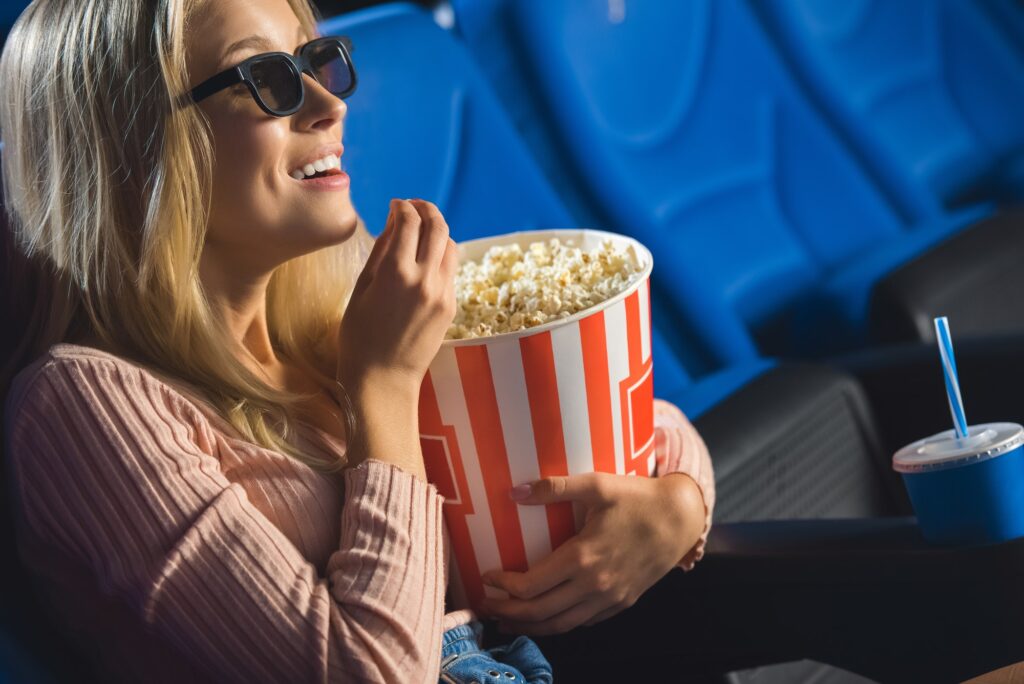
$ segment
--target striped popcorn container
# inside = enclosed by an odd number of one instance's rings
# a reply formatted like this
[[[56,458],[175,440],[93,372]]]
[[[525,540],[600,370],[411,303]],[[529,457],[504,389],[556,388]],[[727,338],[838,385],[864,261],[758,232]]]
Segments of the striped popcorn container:
[[[641,274],[627,290],[595,306],[567,318],[525,330],[482,338],[445,341],[424,378],[419,406],[420,436],[427,474],[445,498],[444,513],[453,551],[451,577],[473,607],[486,595],[501,593],[481,583],[481,574],[494,568],[521,572],[544,557],[578,530],[571,503],[523,507],[509,497],[511,486],[545,477],[600,471],[648,476],[654,469],[653,389],[649,281],[654,259],[645,247],[628,237],[592,230],[560,230],[517,233],[461,243],[461,258],[479,260],[490,246],[518,243],[525,250],[530,243],[557,238],[589,251],[608,239],[632,257]]]

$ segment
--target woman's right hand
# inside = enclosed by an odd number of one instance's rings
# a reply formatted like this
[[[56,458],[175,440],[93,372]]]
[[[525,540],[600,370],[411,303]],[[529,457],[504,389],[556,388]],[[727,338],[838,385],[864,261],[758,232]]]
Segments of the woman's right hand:
[[[355,285],[339,330],[338,377],[352,400],[358,426],[355,459],[373,458],[393,462],[424,476],[418,436],[417,403],[423,377],[455,315],[454,277],[458,264],[456,245],[449,237],[448,225],[435,205],[422,200],[392,200],[386,227],[377,240]]]

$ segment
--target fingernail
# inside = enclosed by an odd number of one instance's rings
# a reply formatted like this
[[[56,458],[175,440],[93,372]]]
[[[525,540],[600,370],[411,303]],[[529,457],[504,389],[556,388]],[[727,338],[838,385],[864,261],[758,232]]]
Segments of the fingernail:
[[[514,500],[518,501],[526,498],[530,495],[532,488],[530,484],[521,484],[514,487],[510,490],[510,497]]]

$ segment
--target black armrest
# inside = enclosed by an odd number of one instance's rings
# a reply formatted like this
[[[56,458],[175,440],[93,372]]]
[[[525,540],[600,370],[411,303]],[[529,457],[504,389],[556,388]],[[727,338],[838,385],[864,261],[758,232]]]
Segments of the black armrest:
[[[934,343],[916,343],[875,348],[835,358],[831,361],[857,378],[872,407],[885,453],[890,456],[903,445],[952,427],[938,352]],[[955,337],[956,359],[961,388],[969,421],[974,424],[1005,421],[1024,422],[1024,406],[1020,399],[1020,388],[1024,386],[1024,333],[978,338],[959,335],[957,319],[951,319]]]
[[[975,224],[938,244],[880,280],[872,290],[870,306],[870,324],[872,337],[876,342],[889,343],[919,340],[934,341],[933,316],[949,315],[958,337],[991,335],[1024,331],[1024,308],[1014,295],[1024,287],[1024,269],[1019,268],[1024,255],[1024,210],[1003,211]]]
[[[909,555],[920,553],[935,553],[941,550],[927,544],[922,537],[913,517],[892,517],[888,518],[785,520],[741,522],[716,525],[707,545],[706,555],[723,561],[749,562],[761,558],[795,557],[801,555],[810,555],[818,559],[829,556],[848,558],[879,553]]]
[[[846,373],[822,365],[783,363],[757,378],[693,421],[710,451],[714,466],[717,495],[715,523],[749,520],[808,518],[863,518],[902,514],[910,510],[902,485],[887,462],[891,453],[881,447],[871,409],[857,381]]]
[[[835,665],[882,682],[956,682],[1024,659],[1024,591],[1018,587],[1024,574],[1024,538],[996,545],[950,548],[928,546],[920,537],[913,518],[783,521],[722,524],[714,528],[705,557],[692,572],[673,571],[642,596],[633,607],[598,625],[541,641],[542,649],[556,660],[563,679],[629,673],[637,679],[718,673],[807,658]],[[643,635],[626,641],[643,646],[640,651],[623,651],[624,634]]]
[[[766,521],[718,526],[710,542],[707,556],[691,576],[688,591],[703,594],[704,609],[725,615],[713,622],[721,628],[714,649],[738,637],[756,639],[762,655],[769,645],[788,661],[793,656],[827,662],[881,681],[957,682],[1024,659],[1024,628],[1019,617],[1024,609],[1024,593],[1019,586],[1024,573],[1024,539],[969,547],[934,547],[923,542],[913,518],[859,520]]]

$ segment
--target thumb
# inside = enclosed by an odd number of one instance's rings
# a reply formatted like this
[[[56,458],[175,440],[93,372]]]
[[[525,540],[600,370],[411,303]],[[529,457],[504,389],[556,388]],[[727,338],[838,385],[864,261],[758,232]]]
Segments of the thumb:
[[[516,486],[510,490],[510,497],[520,504],[530,505],[545,504],[569,501],[576,501],[589,504],[607,503],[608,497],[605,478],[610,477],[604,473],[588,473],[574,476],[555,476]]]
[[[375,274],[387,251],[394,231],[395,215],[394,209],[397,200],[391,200],[388,216],[384,228],[375,240],[360,275],[357,279],[357,286],[365,286]]]

